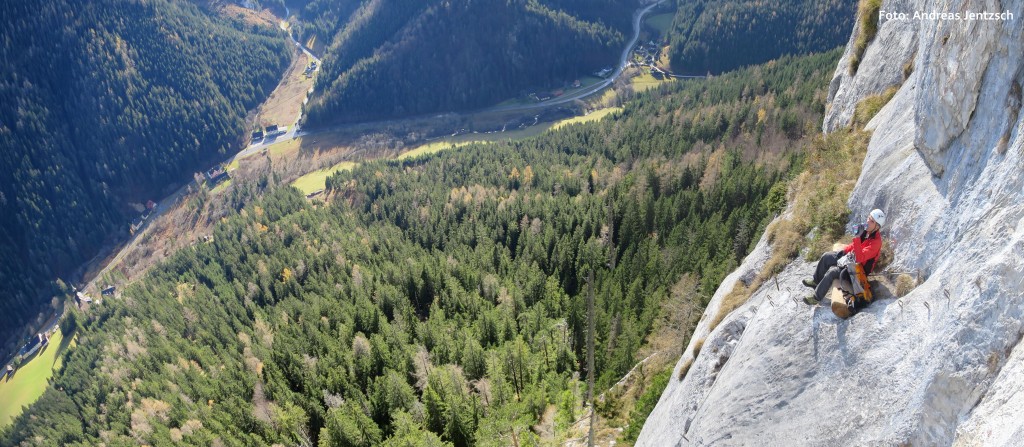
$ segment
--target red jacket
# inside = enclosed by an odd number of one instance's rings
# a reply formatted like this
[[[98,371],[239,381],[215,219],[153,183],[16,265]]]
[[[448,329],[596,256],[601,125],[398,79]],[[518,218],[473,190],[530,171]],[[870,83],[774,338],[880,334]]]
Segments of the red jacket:
[[[865,229],[860,235],[854,237],[852,243],[843,248],[844,253],[854,252],[857,263],[863,266],[866,274],[870,274],[880,252],[882,245],[882,239],[878,230],[869,235]]]

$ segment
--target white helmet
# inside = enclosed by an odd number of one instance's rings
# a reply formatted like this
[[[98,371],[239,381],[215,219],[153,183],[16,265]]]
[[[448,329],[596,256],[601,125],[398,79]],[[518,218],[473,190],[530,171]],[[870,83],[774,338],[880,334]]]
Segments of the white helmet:
[[[886,217],[885,213],[879,209],[874,209],[869,214],[872,219],[880,226],[884,226]]]

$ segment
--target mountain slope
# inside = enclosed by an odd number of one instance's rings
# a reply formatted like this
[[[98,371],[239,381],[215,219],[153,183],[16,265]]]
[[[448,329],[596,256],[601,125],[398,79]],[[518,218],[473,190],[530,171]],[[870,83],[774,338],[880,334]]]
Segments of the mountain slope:
[[[824,86],[839,53],[784,60],[705,81],[682,82],[643,94],[605,121],[567,127],[534,139],[465,147],[411,160],[370,162],[326,180],[328,202],[308,201],[296,190],[281,186],[218,222],[209,241],[185,248],[110,299],[79,316],[78,342],[44,396],[0,436],[0,447],[41,437],[72,445],[120,444],[257,445],[289,444],[396,445],[423,439],[460,445],[521,445],[558,441],[581,413],[586,277],[594,269],[597,387],[608,389],[641,360],[639,349],[662,327],[678,323],[686,332],[691,322],[673,310],[684,306],[698,312],[707,296],[698,278],[713,286],[748,251],[752,237],[782,203],[776,186],[799,159],[806,129],[812,129],[824,114]],[[544,439],[531,428],[551,418],[555,439]],[[673,352],[682,338],[659,334]]]
[[[325,52],[324,64],[308,109],[308,123],[318,124],[478,108],[520,95],[525,89],[548,89],[560,86],[613,63],[623,44],[634,2],[625,0],[605,0],[586,2],[575,0],[523,0],[504,2],[401,0],[376,0],[364,3],[347,16],[355,3],[331,4],[331,9],[318,2],[309,3],[306,11],[320,16],[306,18],[318,25],[303,31],[336,32]],[[331,26],[321,17],[345,18]]]
[[[749,301],[713,328],[709,321],[737,280],[747,272],[759,272],[773,249],[766,239],[720,287],[674,375],[689,367],[684,379],[671,381],[645,426],[637,445],[692,444],[740,445],[749,444],[826,445],[897,444],[928,445],[1015,445],[1024,426],[1006,415],[1015,393],[1024,388],[1024,355],[1018,345],[1024,332],[1024,224],[1024,140],[1021,136],[1020,89],[1024,67],[1022,31],[1018,22],[922,22],[918,25],[887,20],[867,48],[854,75],[849,65],[855,53],[854,39],[836,70],[826,128],[836,129],[850,122],[857,104],[900,79],[895,75],[910,65],[914,70],[889,102],[867,126],[873,131],[861,173],[848,204],[857,216],[877,206],[888,212],[887,242],[895,249],[890,270],[920,272],[922,283],[900,299],[885,298],[847,321],[838,320],[825,308],[810,309],[793,301],[808,292],[798,281],[810,275],[813,264],[798,260],[786,266],[772,283],[755,291]],[[950,4],[920,0],[911,2],[882,2],[884,10],[978,10],[976,2],[963,1]],[[1018,19],[1024,11],[1024,1],[1001,2]]]
[[[842,38],[851,26],[857,2],[853,0],[806,0],[802,1],[764,0],[680,0],[670,33],[670,62],[674,71],[683,74],[703,75],[709,73],[716,74],[747,65],[761,63],[788,54],[804,54],[829,50],[842,44]]]
[[[276,30],[222,20],[188,2],[117,0],[86,2],[17,0],[0,8],[1,39],[0,57],[5,61],[0,73],[0,173],[0,254],[5,260],[0,269],[0,339],[5,339],[41,309],[39,296],[56,277],[63,276],[94,255],[109,237],[126,233],[132,214],[127,203],[161,198],[168,184],[181,182],[237,146],[245,130],[243,116],[273,88],[290,57],[284,39]]]

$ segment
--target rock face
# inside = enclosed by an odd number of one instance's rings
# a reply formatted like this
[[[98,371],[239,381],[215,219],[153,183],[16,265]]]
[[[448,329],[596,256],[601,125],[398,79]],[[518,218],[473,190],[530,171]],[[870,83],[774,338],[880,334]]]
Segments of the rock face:
[[[878,30],[874,39],[865,51],[855,75],[850,73],[850,62],[854,52],[854,43],[860,32],[860,19],[856,24],[829,88],[829,107],[826,112],[823,127],[824,132],[831,132],[849,125],[857,103],[866,96],[883,92],[890,87],[902,84],[905,80],[904,69],[913,67],[918,49],[920,27],[922,23],[916,20],[883,19],[878,20]],[[924,9],[925,0],[883,0],[880,10],[886,12],[910,12]]]
[[[826,307],[809,307],[796,301],[809,292],[799,281],[812,273],[814,264],[797,259],[710,332],[708,321],[739,276],[762,267],[772,247],[765,241],[721,284],[664,394],[644,427],[636,445],[1018,445],[1024,437],[1024,421],[1017,415],[1024,404],[1024,350],[1017,347],[1024,333],[1024,122],[1019,115],[1024,67],[1024,0],[883,2],[883,9],[929,12],[1011,11],[1015,20],[1000,22],[922,20],[883,22],[855,76],[848,72],[849,49],[838,66],[823,127],[828,132],[845,126],[859,101],[892,85],[902,85],[894,97],[867,126],[873,133],[860,177],[848,204],[859,222],[870,209],[880,207],[889,214],[885,235],[895,254],[890,271],[921,271],[921,284],[902,299],[883,299],[847,321],[836,319]],[[901,84],[904,66],[913,57],[914,72]],[[678,380],[680,369],[689,366],[685,379]]]

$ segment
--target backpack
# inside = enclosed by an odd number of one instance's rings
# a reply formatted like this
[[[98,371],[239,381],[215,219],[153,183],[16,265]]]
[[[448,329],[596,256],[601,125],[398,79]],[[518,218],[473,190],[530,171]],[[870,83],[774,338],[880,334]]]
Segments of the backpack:
[[[859,309],[868,306],[872,301],[873,297],[864,267],[856,262],[851,262],[846,268],[851,280],[851,289],[847,298],[848,304],[851,308]]]

